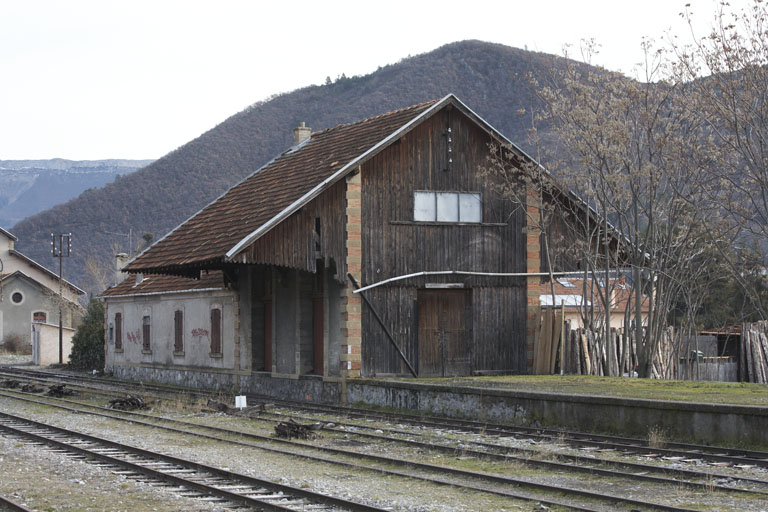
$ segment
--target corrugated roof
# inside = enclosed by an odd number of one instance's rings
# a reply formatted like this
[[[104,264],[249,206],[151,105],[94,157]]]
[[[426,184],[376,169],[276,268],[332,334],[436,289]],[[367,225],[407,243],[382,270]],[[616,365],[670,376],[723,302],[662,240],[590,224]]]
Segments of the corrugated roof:
[[[409,107],[351,124],[342,125],[312,134],[309,141],[287,151],[226,192],[220,197],[161,239],[123,268],[128,271],[137,272],[150,270],[183,273],[184,269],[204,264],[213,264],[225,261],[227,252],[257,230],[309,194],[320,184],[369,151],[436,103],[432,101]]]
[[[104,291],[98,297],[111,297],[145,295],[152,295],[166,293],[194,292],[198,291],[224,288],[223,273],[219,271],[202,272],[200,279],[196,279],[166,275],[145,275],[142,281],[137,284],[135,276],[131,276],[120,283]]]

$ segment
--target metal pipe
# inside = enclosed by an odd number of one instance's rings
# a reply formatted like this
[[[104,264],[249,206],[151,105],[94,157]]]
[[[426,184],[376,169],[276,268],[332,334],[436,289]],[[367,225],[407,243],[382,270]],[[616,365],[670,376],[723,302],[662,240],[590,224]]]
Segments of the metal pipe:
[[[497,277],[542,277],[557,276],[580,275],[584,274],[584,271],[557,272],[513,273],[498,273],[484,272],[462,271],[447,270],[443,271],[423,271],[390,278],[367,286],[359,288],[352,293],[359,293],[382,285],[387,283],[416,277],[432,275],[455,275],[474,276]]]

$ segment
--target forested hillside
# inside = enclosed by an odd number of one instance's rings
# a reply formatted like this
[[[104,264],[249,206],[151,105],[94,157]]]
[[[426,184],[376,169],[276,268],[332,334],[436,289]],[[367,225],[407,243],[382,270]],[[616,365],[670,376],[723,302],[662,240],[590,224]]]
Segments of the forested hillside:
[[[291,144],[293,128],[303,121],[315,131],[454,93],[481,116],[514,141],[525,147],[525,118],[516,111],[530,106],[531,97],[525,73],[543,73],[553,57],[490,43],[466,41],[446,45],[429,53],[407,58],[396,64],[386,66],[367,76],[347,78],[343,76],[326,85],[306,87],[253,105],[139,171],[119,178],[100,189],[88,190],[75,199],[25,219],[11,229],[19,238],[18,249],[50,267],[49,238],[51,232],[73,232],[73,257],[66,262],[66,276],[78,284],[88,286],[84,268],[88,256],[107,262],[112,256],[110,246],[117,242],[127,251],[127,238],[113,233],[153,233],[157,239]]]

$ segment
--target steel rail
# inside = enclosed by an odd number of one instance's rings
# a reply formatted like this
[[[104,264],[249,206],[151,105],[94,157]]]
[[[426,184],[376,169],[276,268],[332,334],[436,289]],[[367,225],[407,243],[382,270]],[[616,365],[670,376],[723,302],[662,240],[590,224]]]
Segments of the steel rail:
[[[628,450],[638,453],[654,453],[724,462],[749,464],[768,468],[768,452],[728,448],[724,447],[672,442],[665,443],[666,448],[650,448],[644,439],[632,438],[563,430],[487,423],[468,420],[451,419],[405,413],[400,414],[371,411],[343,406],[308,404],[257,395],[246,395],[250,398],[262,400],[289,408],[308,411],[317,411],[360,418],[375,418],[431,427],[461,429],[470,432],[501,435],[510,435],[535,439],[560,439],[578,446],[594,446]]]
[[[616,503],[621,502],[632,506],[674,512],[691,510],[688,509],[609,495],[584,490],[538,483],[492,474],[458,469],[450,467],[326,447],[322,447],[279,439],[241,431],[237,431],[166,418],[161,418],[137,412],[105,410],[109,412],[89,412],[67,407],[0,393],[1,395],[32,402],[48,405],[72,412],[106,417],[153,428],[159,428],[178,433],[196,436],[211,440],[244,446],[280,454],[300,457],[309,460],[374,471],[385,474],[401,476],[445,484],[518,499],[538,501],[546,504],[574,508],[574,505],[540,498],[487,489],[481,486],[475,486],[419,476],[408,473],[343,462],[337,460],[263,446],[160,425],[142,420],[121,418],[114,413],[151,419],[155,421],[177,424],[258,440],[258,441],[307,449],[358,459],[364,459],[383,464],[410,467],[432,472],[476,479],[520,487],[525,487],[538,491],[571,494],[585,498]],[[680,482],[667,480],[663,484],[674,486]],[[558,469],[566,471],[570,469],[568,465],[561,465]],[[619,478],[634,478],[633,474],[623,474]],[[104,409],[97,406],[85,405],[89,408]],[[593,510],[589,509],[575,508],[579,510]]]
[[[43,443],[51,445],[114,465],[120,466],[162,481],[166,481],[235,503],[278,512],[295,512],[295,508],[252,497],[256,490],[251,491],[244,495],[181,477],[86,448],[44,435],[41,430],[112,448],[145,458],[157,460],[180,467],[190,468],[199,473],[207,473],[237,483],[247,484],[258,489],[265,489],[284,494],[285,499],[306,499],[318,504],[358,512],[386,512],[383,509],[265,480],[159,453],[47,424],[0,411],[0,418],[32,426],[39,430],[35,432],[29,432],[0,420],[0,429]]]
[[[365,409],[357,409],[345,406],[299,402],[258,395],[248,394],[248,398],[305,411],[316,411],[362,418],[378,418],[386,420],[442,428],[466,429],[467,431],[501,435],[510,435],[535,439],[562,439],[577,446],[588,446],[605,447],[638,453],[657,454],[677,456],[737,464],[749,464],[762,467],[768,467],[768,452],[764,452],[723,447],[670,442],[665,443],[666,448],[650,448],[646,440],[640,439],[562,430],[488,423],[469,420],[453,419],[404,413],[399,414],[378,412]],[[185,393],[192,396],[209,397],[213,394],[184,388],[141,384],[140,389],[144,390],[153,389],[166,393]],[[53,374],[64,378],[79,382],[97,380],[115,385],[119,383],[103,379],[84,379],[66,374]],[[52,374],[52,372],[22,370],[35,376]],[[120,380],[119,385],[124,386],[129,383]]]
[[[462,443],[475,445],[495,452],[483,451],[416,441],[350,430],[322,427],[321,430],[348,434],[388,442],[400,443],[450,453],[461,452],[465,454],[497,460],[512,460],[531,465],[545,465],[555,469],[563,469],[562,465],[573,471],[582,471],[580,467],[532,458],[530,456],[540,455],[542,451],[472,440],[463,440]],[[558,453],[556,458],[579,464],[593,465],[607,465],[628,468],[638,471],[685,476],[692,478],[719,478],[759,485],[768,486],[768,480],[764,480],[723,473],[698,471],[682,468],[675,468],[595,457],[587,457],[578,455]],[[698,488],[709,491],[715,489],[727,492],[742,492],[768,494],[768,490],[764,491],[736,488],[709,483],[703,484],[681,480],[662,479],[665,483]],[[608,476],[620,476],[652,482],[661,483],[657,477],[636,473],[627,473],[611,471],[592,467],[584,467],[583,472]],[[380,427],[334,421],[335,424],[358,429],[372,430],[378,429],[404,435],[416,435],[423,436],[424,434]],[[280,416],[267,412],[260,412],[258,420],[276,422],[280,420],[265,420],[264,415]],[[293,416],[292,418],[307,421],[318,421],[314,418]],[[521,457],[497,451],[526,454],[528,457]]]

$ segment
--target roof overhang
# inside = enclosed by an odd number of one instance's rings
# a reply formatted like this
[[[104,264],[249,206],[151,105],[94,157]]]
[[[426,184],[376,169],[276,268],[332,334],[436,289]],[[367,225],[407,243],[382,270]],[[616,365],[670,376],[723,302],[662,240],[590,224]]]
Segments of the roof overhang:
[[[1,233],[7,237],[14,241],[18,241],[18,238],[14,235],[8,231],[0,227],[0,233]]]
[[[1,276],[0,277],[0,283],[5,283],[13,279],[22,279],[30,283],[39,288],[52,295],[56,295],[55,291],[44,285],[37,280],[20,270],[15,271],[15,272]],[[69,300],[65,296],[64,300],[72,304],[79,306],[77,302]]]
[[[45,273],[50,277],[56,280],[59,280],[59,276],[52,271],[35,261],[12,248],[8,253],[21,259],[35,268]],[[84,295],[86,292],[70,282],[62,278],[62,283],[66,285],[73,291],[79,295]]]

